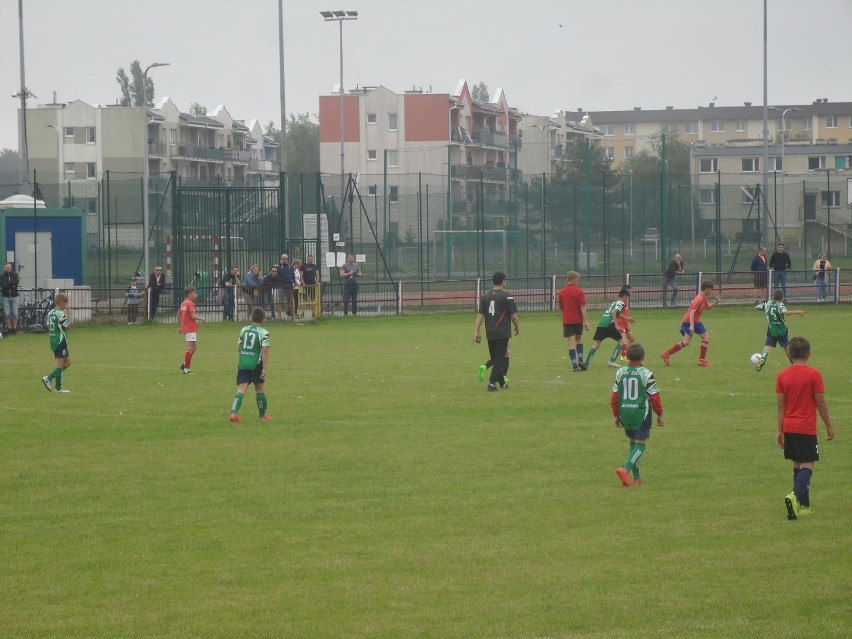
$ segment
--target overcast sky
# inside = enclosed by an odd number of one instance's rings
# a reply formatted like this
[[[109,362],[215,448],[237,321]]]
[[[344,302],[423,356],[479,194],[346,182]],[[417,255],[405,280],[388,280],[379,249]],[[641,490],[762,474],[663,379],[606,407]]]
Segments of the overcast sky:
[[[487,84],[491,93],[503,87],[510,105],[524,112],[545,115],[559,109],[612,110],[642,108],[693,108],[715,100],[718,105],[763,104],[762,53],[763,0],[355,0],[342,3],[311,0],[284,0],[286,106],[288,113],[318,112],[318,95],[330,93],[339,76],[338,24],[324,23],[318,11],[332,9],[358,10],[359,20],[343,23],[345,87],[384,85],[397,93],[413,87],[451,94],[460,78]],[[51,102],[54,90],[60,103],[80,99],[92,104],[112,104],[119,95],[115,72],[137,58],[144,67],[153,62],[170,62],[171,66],[152,70],[157,100],[168,95],[183,112],[195,101],[211,109],[223,103],[235,119],[279,122],[278,0],[23,0],[26,84],[38,104]],[[818,98],[852,102],[852,83],[848,69],[852,56],[852,0],[769,0],[769,103],[809,103]],[[18,1],[4,0],[0,4],[0,86],[6,97],[0,99],[0,147],[17,148],[16,113],[20,101],[9,97],[20,88]]]

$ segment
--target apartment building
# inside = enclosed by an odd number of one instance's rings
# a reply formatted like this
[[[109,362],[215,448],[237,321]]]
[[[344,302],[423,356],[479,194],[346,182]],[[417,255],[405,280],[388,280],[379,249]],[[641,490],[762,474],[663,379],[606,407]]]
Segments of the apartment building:
[[[491,223],[498,225],[507,223],[509,194],[515,177],[515,158],[521,144],[517,129],[521,116],[509,106],[504,91],[498,88],[489,102],[474,100],[466,82],[461,79],[453,93],[433,93],[414,90],[397,93],[381,86],[358,88],[343,96],[344,112],[343,174],[358,175],[361,195],[381,198],[387,232],[397,236],[416,225],[417,193],[424,181],[446,198],[446,181],[449,174],[451,185],[451,222],[453,228],[462,228],[474,222],[477,198],[484,198],[496,216]],[[340,94],[319,97],[320,147],[321,170],[324,174],[341,175],[340,128]],[[435,199],[429,206],[446,214],[447,203]],[[339,195],[336,188],[326,195]]]
[[[72,195],[88,195],[93,188],[91,182],[100,179],[106,171],[126,176],[143,174],[146,150],[152,179],[166,176],[173,170],[184,180],[214,181],[243,184],[264,173],[267,179],[277,176],[276,143],[264,137],[259,129],[254,133],[240,120],[234,119],[224,106],[219,106],[208,115],[196,115],[181,111],[170,98],[165,98],[154,108],[89,105],[81,100],[40,105],[27,111],[30,167],[41,175],[41,180],[51,183],[68,183]],[[253,164],[253,159],[266,164]]]
[[[568,157],[567,148],[572,141],[582,140],[588,137],[595,139],[600,138],[600,131],[593,126],[591,117],[588,113],[559,110],[551,116],[544,116],[524,114],[519,124],[519,136],[522,140],[522,152],[518,154],[521,173],[528,177],[535,176],[558,177],[563,176],[571,170],[570,163],[576,159]]]

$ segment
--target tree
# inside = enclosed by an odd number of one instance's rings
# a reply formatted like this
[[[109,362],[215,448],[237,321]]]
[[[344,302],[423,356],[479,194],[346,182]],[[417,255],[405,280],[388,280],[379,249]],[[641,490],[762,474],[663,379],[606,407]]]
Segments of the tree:
[[[320,172],[319,147],[319,124],[311,119],[316,117],[307,113],[291,114],[287,126],[287,157],[288,163],[287,170],[288,174],[311,173],[316,173]],[[264,131],[265,135],[278,141],[280,137],[280,130],[276,127],[274,122],[270,121],[266,126]],[[278,157],[281,161],[280,148]]]
[[[120,106],[142,106],[143,98],[143,79],[145,80],[147,104],[148,107],[153,107],[154,103],[155,91],[153,80],[149,77],[143,77],[143,71],[138,60],[134,60],[130,66],[130,78],[123,67],[117,70],[116,80],[120,87],[121,95],[119,102]]]
[[[471,94],[473,99],[481,102],[489,102],[490,97],[487,85],[481,81],[479,83],[473,86],[471,90]]]
[[[190,108],[190,114],[197,116],[206,116],[208,112],[207,107],[196,102],[192,102]]]

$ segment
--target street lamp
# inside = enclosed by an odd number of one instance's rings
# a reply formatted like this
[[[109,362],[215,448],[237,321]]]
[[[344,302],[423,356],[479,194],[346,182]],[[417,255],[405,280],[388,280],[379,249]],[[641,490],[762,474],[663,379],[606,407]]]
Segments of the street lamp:
[[[784,206],[785,196],[785,187],[784,176],[786,172],[785,157],[785,140],[787,127],[785,117],[788,112],[794,112],[803,110],[797,107],[789,107],[783,110],[777,107],[770,106],[766,109],[775,111],[781,114],[781,161],[782,169],[781,173],[782,181],[781,215],[780,222],[776,212],[776,225],[780,225],[781,229],[781,241],[784,241],[784,226],[783,221],[785,217],[785,210]]]
[[[332,11],[320,11],[320,15],[323,17],[325,22],[339,22],[339,66],[340,80],[339,84],[340,150],[340,175],[341,211],[343,206],[343,199],[345,191],[344,150],[344,96],[343,73],[343,21],[348,20],[358,20],[358,12],[349,10],[334,10]]]
[[[46,124],[45,128],[53,129],[56,134],[56,150],[58,166],[58,175],[62,177],[62,164],[60,156],[60,145],[61,135],[59,129],[55,125],[51,124]]]
[[[147,100],[147,74],[150,69],[157,67],[169,66],[170,63],[161,63],[155,62],[144,69],[142,76],[142,102],[144,122],[144,162],[143,215],[143,255],[145,278],[149,273],[149,162],[149,158]]]

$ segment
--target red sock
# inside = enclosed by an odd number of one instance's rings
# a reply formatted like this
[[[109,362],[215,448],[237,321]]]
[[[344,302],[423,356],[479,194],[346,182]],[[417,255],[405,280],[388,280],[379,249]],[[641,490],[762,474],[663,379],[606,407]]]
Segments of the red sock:
[[[185,351],[184,361],[184,365],[185,369],[190,369],[191,361],[193,356],[193,352],[191,351]]]
[[[625,358],[626,358],[627,352],[627,345],[623,343],[622,342],[621,351],[621,356]]]
[[[666,351],[666,354],[671,355],[675,353],[684,348],[684,345],[680,342],[676,343],[676,344]]]
[[[700,348],[700,359],[702,360],[706,359],[706,356],[708,348],[708,344],[704,343],[703,342]]]

